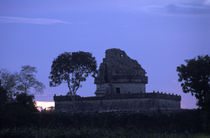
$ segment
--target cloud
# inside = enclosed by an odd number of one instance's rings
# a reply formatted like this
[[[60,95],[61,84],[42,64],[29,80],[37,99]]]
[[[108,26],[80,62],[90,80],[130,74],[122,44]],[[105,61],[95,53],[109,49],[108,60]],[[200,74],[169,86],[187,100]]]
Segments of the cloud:
[[[42,18],[33,18],[17,17],[1,16],[0,17],[0,23],[18,23],[33,24],[47,25],[54,24],[72,24],[69,22],[65,21],[56,19]]]
[[[144,11],[151,13],[156,13],[178,15],[210,15],[210,0],[205,0],[205,1],[186,3],[188,2],[182,3],[175,2],[173,3],[169,3],[162,5],[150,5],[143,8]]]
[[[196,15],[197,13],[197,15],[202,14],[210,14],[210,6],[200,5],[167,5],[165,8],[167,12],[176,14],[192,14]]]
[[[204,3],[205,4],[210,5],[210,0],[205,0]]]

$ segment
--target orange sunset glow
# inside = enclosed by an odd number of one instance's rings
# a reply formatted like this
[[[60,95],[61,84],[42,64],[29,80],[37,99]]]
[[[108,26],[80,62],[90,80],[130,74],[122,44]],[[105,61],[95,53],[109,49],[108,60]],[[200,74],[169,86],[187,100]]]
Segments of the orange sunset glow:
[[[53,109],[55,107],[55,103],[54,102],[40,101],[36,101],[36,105],[38,110],[40,111],[45,110],[51,110],[53,106]]]

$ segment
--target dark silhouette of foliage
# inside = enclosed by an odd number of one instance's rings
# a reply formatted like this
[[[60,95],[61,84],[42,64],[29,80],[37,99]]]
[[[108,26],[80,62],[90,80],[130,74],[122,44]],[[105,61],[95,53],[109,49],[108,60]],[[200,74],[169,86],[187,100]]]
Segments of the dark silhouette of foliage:
[[[114,112],[106,113],[90,113],[82,114],[84,113],[74,114],[60,114],[52,112],[41,112],[33,113],[24,111],[24,108],[20,108],[12,105],[6,107],[12,109],[7,115],[0,116],[0,124],[1,128],[22,128],[27,127],[43,129],[60,129],[73,128],[79,130],[82,128],[86,128],[106,130],[124,129],[126,131],[134,130],[139,131],[150,133],[188,133],[188,134],[204,132],[202,128],[202,122],[201,118],[202,114],[197,110],[183,110],[179,112],[173,113],[152,113],[147,114],[141,113],[119,113]]]
[[[19,93],[21,94],[17,94],[15,102],[16,100],[17,104],[21,105],[22,106],[23,106],[28,109],[28,111],[36,112],[37,110],[37,108],[35,106],[35,102],[32,100],[34,100],[34,96],[33,95],[29,95],[25,93]]]
[[[0,81],[0,108],[1,108],[5,105],[8,100],[7,92],[6,89],[3,88],[1,84],[1,79]]]
[[[1,85],[7,92],[8,101],[9,99],[10,101],[13,100],[14,97],[17,91],[16,89],[17,81],[17,73],[11,73],[5,69],[1,69],[0,71],[0,75]]]
[[[17,86],[18,87],[16,87],[19,92],[28,93],[30,89],[30,88],[34,88],[36,91],[37,92],[42,92],[45,87],[44,84],[36,80],[36,76],[34,75],[38,72],[37,71],[35,67],[28,66],[30,65],[24,65],[26,66],[22,66],[20,73],[18,73]]]
[[[0,82],[0,128],[3,127],[30,126],[31,125],[38,119],[34,119],[34,112],[38,112],[36,108],[33,99],[34,101],[34,96],[27,93],[31,91],[29,89],[33,87],[34,88],[40,90],[40,88],[43,88],[43,84],[37,81],[36,82],[35,75],[36,71],[34,67],[27,66],[23,66],[21,72],[12,74],[7,71],[2,71],[1,69],[0,79],[2,83],[3,81],[3,86]]]
[[[95,57],[92,57],[92,54],[88,52],[84,52],[80,51],[78,52],[66,52],[61,54],[53,61],[49,78],[51,79],[50,84],[50,86],[57,86],[64,82],[66,82],[68,86],[69,92],[68,91],[67,95],[75,96],[77,91],[80,86],[81,88],[81,82],[86,80],[86,79],[91,73],[93,77],[96,73],[96,62]]]
[[[189,92],[196,97],[197,101],[197,104],[200,109],[202,109],[203,113],[203,119],[202,117],[203,123],[203,128],[210,132],[210,58],[207,54],[206,56],[199,56],[196,58],[188,60],[185,60],[187,64],[185,65],[178,66],[177,69],[179,78],[179,82],[180,80],[183,91],[183,92],[187,93]]]
[[[28,95],[25,93],[19,93],[21,94],[17,94],[16,98],[12,101],[7,102],[1,105],[0,110],[0,128],[5,128],[9,127],[9,128],[13,127],[26,126],[24,127],[31,126],[38,120],[37,116],[35,119],[34,117],[34,113],[37,112],[38,112],[33,101],[33,96],[29,95]]]
[[[199,56],[196,58],[184,61],[187,63],[186,65],[182,64],[182,65],[177,67],[178,74],[179,78],[178,80],[179,82],[180,80],[183,91],[183,92],[187,93],[189,92],[196,97],[198,101],[197,104],[199,107],[200,108],[206,110],[210,110],[210,58],[207,54],[206,56]]]
[[[19,72],[11,73],[4,69],[0,70],[0,78],[2,82],[2,87],[7,90],[7,94],[9,98],[10,99],[14,99],[17,92],[22,93],[29,93],[32,87],[33,88],[37,91],[35,92],[42,92],[45,87],[41,82],[37,81],[36,76],[37,71],[35,67],[32,67],[28,65],[26,65],[21,67],[21,71]]]

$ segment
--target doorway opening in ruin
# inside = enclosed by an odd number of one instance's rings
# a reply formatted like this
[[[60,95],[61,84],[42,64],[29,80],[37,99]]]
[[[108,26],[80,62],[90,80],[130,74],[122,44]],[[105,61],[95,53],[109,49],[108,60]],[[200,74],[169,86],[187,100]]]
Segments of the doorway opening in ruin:
[[[119,94],[120,94],[120,88],[116,88],[116,93]]]

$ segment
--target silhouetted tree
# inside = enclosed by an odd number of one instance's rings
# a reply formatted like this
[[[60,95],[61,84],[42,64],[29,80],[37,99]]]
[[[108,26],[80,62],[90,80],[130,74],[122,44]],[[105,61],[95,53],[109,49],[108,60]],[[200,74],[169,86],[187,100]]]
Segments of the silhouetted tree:
[[[44,84],[38,81],[37,80],[35,75],[37,72],[36,68],[34,67],[28,66],[30,65],[24,65],[26,66],[22,66],[22,68],[20,72],[21,73],[18,73],[17,83],[17,87],[16,87],[19,92],[28,93],[31,88],[33,88],[37,91],[35,92],[42,92],[45,87]]]
[[[31,88],[33,88],[38,92],[42,92],[45,87],[41,82],[37,81],[36,76],[37,71],[35,67],[32,67],[28,65],[26,65],[21,67],[21,71],[19,72],[11,73],[4,69],[0,70],[0,78],[2,83],[2,87],[7,90],[8,97],[11,99],[13,99],[17,92],[22,93],[27,93],[29,92]]]
[[[26,112],[37,111],[33,101],[34,97],[33,95],[29,95],[30,89],[33,88],[38,92],[40,92],[44,89],[44,85],[40,82],[36,80],[35,72],[36,74],[37,72],[37,71],[35,67],[32,67],[28,65],[25,66],[22,66],[22,68],[20,72],[12,73],[10,73],[6,70],[1,70],[0,75],[0,79],[2,83],[1,82],[0,91],[0,98],[1,104],[2,106],[4,102],[4,108],[7,114],[8,113],[9,115],[10,110],[13,110],[17,108],[17,109],[23,111],[21,112]]]
[[[179,66],[177,68],[179,78],[178,80],[179,82],[180,80],[183,91],[183,92],[187,93],[189,92],[196,97],[197,101],[197,106],[198,104],[199,108],[206,110],[210,110],[210,58],[207,54],[206,56],[199,56],[196,58],[188,60],[186,60],[184,61],[188,64]]]
[[[17,91],[16,89],[17,81],[17,77],[18,79],[17,74],[18,73],[11,73],[5,69],[1,69],[0,71],[0,75],[1,85],[7,92],[7,94],[8,100],[12,100],[14,97]]]
[[[21,94],[17,94],[16,99],[15,99],[18,105],[19,104],[21,106],[22,106],[28,110],[29,111],[33,111],[31,112],[37,111],[36,107],[35,106],[35,102],[33,101],[34,97],[33,95],[29,95],[26,93],[19,93]]]
[[[1,108],[5,105],[8,100],[7,92],[6,89],[3,88],[1,84],[1,79],[0,81],[0,108]]]
[[[75,96],[77,91],[80,86],[81,88],[81,82],[86,80],[86,79],[91,73],[93,77],[94,76],[96,72],[96,62],[95,57],[92,57],[92,54],[88,52],[84,52],[81,51],[77,52],[66,52],[61,54],[53,61],[49,78],[51,79],[50,84],[50,86],[57,86],[61,84],[62,82],[66,82],[68,86],[69,92],[68,91],[67,95]]]

